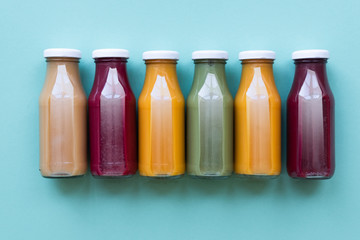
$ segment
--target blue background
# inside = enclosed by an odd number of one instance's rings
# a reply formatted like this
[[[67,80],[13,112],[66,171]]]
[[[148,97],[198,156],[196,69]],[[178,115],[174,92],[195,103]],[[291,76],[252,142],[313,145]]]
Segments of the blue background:
[[[0,9],[0,74],[1,78],[0,157],[2,171],[0,175],[0,239],[75,239],[138,239],[142,238],[163,239],[308,239],[360,239],[359,217],[360,209],[359,109],[360,72],[359,63],[360,46],[359,1],[312,0],[292,1],[212,1],[208,0],[164,1],[97,1],[40,1],[2,1]],[[88,95],[94,79],[94,65],[91,55],[92,50],[99,48],[124,48],[129,50],[131,57],[128,64],[129,76],[134,93],[138,97],[144,82],[145,66],[141,58],[142,51],[163,49],[179,51],[178,77],[185,98],[190,90],[194,68],[190,53],[195,50],[210,49],[228,50],[230,56],[227,66],[227,81],[234,96],[239,85],[241,66],[236,56],[240,50],[267,49],[276,51],[277,57],[274,67],[276,83],[282,99],[283,140],[282,149],[283,163],[285,163],[285,101],[291,86],[294,72],[291,54],[294,50],[318,48],[329,49],[331,56],[328,65],[329,80],[336,99],[336,172],[334,177],[327,181],[298,181],[290,179],[283,168],[281,178],[269,181],[240,180],[234,177],[223,181],[193,180],[187,176],[177,181],[149,181],[138,176],[127,180],[96,180],[89,175],[78,179],[54,180],[42,178],[38,170],[39,149],[38,124],[38,97],[44,81],[46,64],[42,55],[43,49],[53,47],[79,48],[84,54],[80,64],[82,81]]]

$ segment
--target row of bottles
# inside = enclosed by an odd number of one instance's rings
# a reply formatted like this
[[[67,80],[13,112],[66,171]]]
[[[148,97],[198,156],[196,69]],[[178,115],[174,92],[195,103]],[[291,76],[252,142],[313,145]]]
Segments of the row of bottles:
[[[185,101],[179,86],[176,73],[176,65],[179,57],[176,51],[150,51],[142,53],[146,66],[146,74],[143,89],[138,100],[138,129],[136,114],[136,100],[129,83],[126,71],[126,65],[129,54],[127,50],[119,49],[100,49],[93,52],[96,65],[95,79],[88,101],[90,150],[90,166],[92,175],[96,177],[122,177],[134,175],[138,169],[141,176],[160,178],[174,178],[185,174],[185,141],[186,143],[186,170],[189,175],[204,178],[223,178],[229,176],[234,172],[239,175],[261,177],[277,177],[281,170],[281,100],[276,87],[273,74],[273,63],[275,59],[275,53],[271,51],[246,51],[238,53],[242,64],[242,71],[239,89],[234,101],[226,84],[225,67],[228,56],[226,51],[195,51],[192,56],[195,64],[194,80],[186,104],[186,142],[185,138]],[[40,98],[40,171],[44,177],[69,177],[85,175],[87,169],[87,105],[86,96],[81,85],[78,64],[81,57],[80,51],[72,49],[48,49],[43,52],[47,62],[47,72],[46,79]],[[294,81],[287,102],[287,169],[290,176],[295,178],[324,179],[330,178],[334,172],[334,99],[327,80],[326,71],[326,64],[329,54],[327,50],[305,50],[292,53],[296,68]]]

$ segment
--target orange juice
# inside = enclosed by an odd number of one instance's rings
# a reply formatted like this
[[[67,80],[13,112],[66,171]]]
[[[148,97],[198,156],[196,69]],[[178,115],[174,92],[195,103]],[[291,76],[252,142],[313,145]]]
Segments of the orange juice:
[[[184,98],[177,80],[176,69],[176,65],[178,58],[178,53],[173,51],[150,51],[143,54],[143,58],[146,64],[146,73],[144,86],[139,98],[138,104],[139,120],[139,172],[141,176],[156,177],[171,177],[183,175],[185,171],[185,152],[184,143],[185,139],[184,132]]]
[[[273,72],[273,62],[275,58],[275,53],[271,51],[247,51],[240,52],[239,56],[243,66],[240,86],[235,99],[235,174],[254,176],[276,176],[280,174],[281,168],[281,101],[274,81]]]

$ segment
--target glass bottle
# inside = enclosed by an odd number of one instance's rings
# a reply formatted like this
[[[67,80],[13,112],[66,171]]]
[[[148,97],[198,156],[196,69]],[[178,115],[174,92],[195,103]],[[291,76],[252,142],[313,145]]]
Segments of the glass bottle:
[[[184,127],[184,98],[177,80],[176,69],[176,65],[178,58],[178,53],[173,51],[150,51],[142,53],[146,64],[146,73],[144,85],[140,95],[138,104],[139,118],[139,173],[143,176],[163,178],[161,177],[177,177],[184,174],[185,170]]]
[[[318,179],[326,179],[332,177],[335,169],[334,124],[334,98],[328,82],[326,71],[326,64],[329,57],[329,52],[325,50],[304,50],[294,52],[292,57],[295,61],[296,67],[294,81],[287,100],[287,168],[289,176],[295,178]]]
[[[137,172],[137,152],[136,109],[136,101],[128,80],[126,69],[126,65],[129,54],[128,50],[118,49],[99,49],[92,52],[96,65],[96,70],[94,84],[88,100],[89,106],[89,127],[90,139],[91,169],[92,175],[96,177],[111,178],[131,176]]]
[[[275,52],[269,51],[246,51],[239,53],[239,59],[242,60],[242,70],[240,86],[235,98],[235,173],[240,175],[262,177],[274,177],[280,174],[281,168],[281,100],[275,85],[273,73],[273,64],[275,57]]]
[[[46,78],[39,100],[40,141],[40,168],[41,174],[45,177],[67,177],[80,176],[85,174],[87,169],[86,144],[86,97],[81,83],[78,64],[81,57],[81,51],[73,49],[47,49],[43,52],[47,62]]]
[[[228,58],[228,53],[224,51],[194,51],[192,57],[195,62],[195,71],[193,84],[187,100],[187,170],[188,174],[196,177],[213,178],[225,177],[230,176],[233,170],[233,99],[227,86],[225,72],[225,65]]]

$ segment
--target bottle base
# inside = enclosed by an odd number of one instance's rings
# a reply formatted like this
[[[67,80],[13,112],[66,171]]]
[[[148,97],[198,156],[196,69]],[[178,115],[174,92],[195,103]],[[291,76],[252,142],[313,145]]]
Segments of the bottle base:
[[[54,173],[56,174],[46,175],[42,175],[42,177],[52,179],[60,179],[75,178],[79,178],[84,176],[86,174],[74,175],[67,173]]]
[[[139,175],[143,177],[144,177],[148,179],[166,180],[173,180],[181,178],[184,174],[179,174],[181,175],[161,175],[149,176]]]
[[[265,179],[263,180],[270,179],[268,180],[272,179],[275,179],[279,177],[281,175],[274,175],[258,174],[237,174],[235,175],[241,178],[256,179]]]
[[[211,174],[201,175],[197,175],[189,174],[189,176],[195,179],[202,179],[207,180],[205,179],[214,180],[223,180],[228,178],[232,175],[223,175]]]
[[[327,180],[331,178],[333,176],[302,176],[304,177],[300,176],[290,176],[291,178],[299,180]]]
[[[133,177],[136,174],[130,174],[126,175],[91,175],[96,179],[125,179]]]

